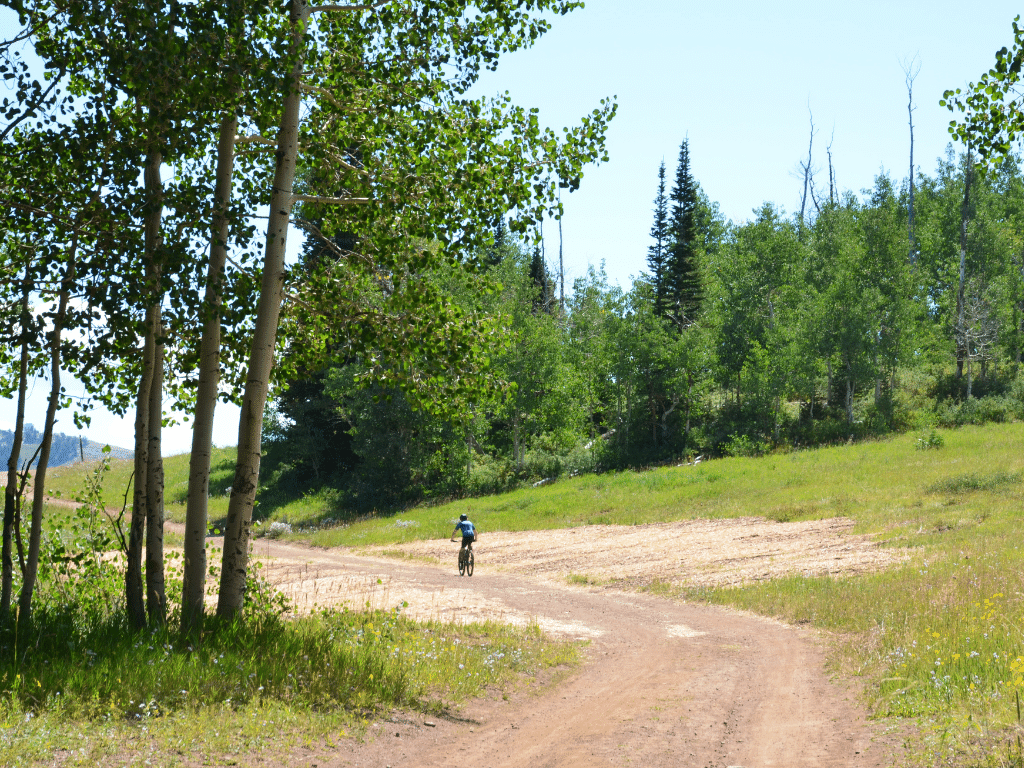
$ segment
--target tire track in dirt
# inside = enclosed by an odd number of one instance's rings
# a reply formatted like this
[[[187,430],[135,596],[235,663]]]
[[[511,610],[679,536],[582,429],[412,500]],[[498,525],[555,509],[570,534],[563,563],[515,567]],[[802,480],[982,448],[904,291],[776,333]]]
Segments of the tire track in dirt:
[[[432,728],[414,712],[378,726],[364,743],[347,743],[331,754],[311,761],[321,766],[448,766],[454,763],[501,768],[591,767],[624,766],[726,768],[800,768],[880,767],[892,765],[892,748],[869,724],[852,691],[826,677],[822,650],[812,632],[721,608],[676,602],[642,594],[563,586],[522,575],[489,570],[485,554],[478,555],[476,573],[471,579],[457,576],[454,551],[448,563],[437,565],[356,556],[339,550],[317,550],[276,542],[259,542],[255,555],[266,560],[266,575],[286,592],[315,590],[320,605],[331,602],[389,607],[406,600],[414,617],[480,619],[480,614],[518,622],[532,617],[554,634],[591,639],[585,664],[566,681],[537,695],[519,692],[507,701],[486,699],[469,702],[459,713],[461,721],[437,720]]]

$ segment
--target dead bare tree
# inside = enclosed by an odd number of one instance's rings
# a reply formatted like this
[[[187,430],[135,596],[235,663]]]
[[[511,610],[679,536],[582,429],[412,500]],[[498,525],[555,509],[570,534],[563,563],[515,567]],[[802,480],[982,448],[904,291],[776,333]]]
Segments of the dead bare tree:
[[[914,82],[920,71],[921,66],[916,53],[913,59],[901,61],[901,66],[904,72],[908,96],[908,117],[910,137],[909,154],[909,189],[908,212],[908,229],[909,251],[908,258],[911,265],[917,264],[917,253],[914,229],[914,210],[915,180],[913,112],[915,108],[913,101],[913,88]]]
[[[955,331],[958,350],[962,350],[967,366],[967,399],[972,398],[973,374],[973,363],[978,362],[983,363],[992,357],[992,351],[998,340],[999,323],[984,286],[973,280],[967,284],[962,310]]]
[[[807,199],[810,193],[813,202],[817,205],[813,197],[813,178],[815,171],[812,165],[813,139],[816,132],[813,120],[813,114],[808,105],[810,128],[810,132],[807,161],[800,163],[800,168],[803,178],[803,190],[799,220],[799,238],[803,240]]]
[[[836,184],[834,168],[832,160],[832,145],[834,141],[834,127],[830,140],[830,144],[826,147],[826,151],[828,158],[829,182],[829,203],[834,206],[836,203]]]

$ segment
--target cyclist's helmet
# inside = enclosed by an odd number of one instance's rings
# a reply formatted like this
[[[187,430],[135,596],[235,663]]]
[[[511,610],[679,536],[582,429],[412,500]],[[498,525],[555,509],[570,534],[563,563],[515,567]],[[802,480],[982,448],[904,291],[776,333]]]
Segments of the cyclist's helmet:
[[[468,515],[466,514],[461,514],[459,519],[461,520],[459,521],[464,521],[468,520]]]

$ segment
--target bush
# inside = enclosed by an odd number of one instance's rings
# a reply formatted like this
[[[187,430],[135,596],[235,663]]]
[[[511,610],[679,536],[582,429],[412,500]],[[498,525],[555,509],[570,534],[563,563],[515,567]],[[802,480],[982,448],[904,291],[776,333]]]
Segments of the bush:
[[[525,460],[525,477],[541,479],[561,476],[563,469],[563,464],[560,456],[540,450],[531,450],[526,453]]]
[[[755,440],[746,435],[734,435],[721,445],[721,449],[725,455],[736,457],[753,457],[763,455],[769,451],[770,447],[766,442]]]
[[[932,429],[931,431],[923,434],[916,439],[915,447],[919,450],[928,450],[941,448],[944,444],[944,439],[936,430]]]
[[[936,425],[943,427],[952,428],[968,425],[982,425],[988,423],[1003,423],[1024,418],[1024,405],[1021,401],[1005,396],[990,396],[992,397],[972,398],[960,403],[945,401],[936,407]]]

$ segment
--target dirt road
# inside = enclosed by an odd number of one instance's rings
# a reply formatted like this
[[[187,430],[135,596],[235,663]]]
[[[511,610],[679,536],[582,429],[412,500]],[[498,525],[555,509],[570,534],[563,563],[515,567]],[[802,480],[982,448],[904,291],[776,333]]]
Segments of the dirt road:
[[[362,743],[352,742],[329,755],[309,753],[302,762],[322,766],[375,766],[395,768],[460,765],[515,768],[635,766],[721,768],[892,766],[893,755],[867,723],[852,691],[830,681],[824,671],[822,653],[812,633],[767,620],[717,608],[680,603],[646,595],[596,588],[582,588],[493,569],[482,546],[475,576],[459,578],[451,550],[448,563],[436,564],[367,557],[263,541],[257,544],[257,556],[268,558],[268,576],[286,591],[321,604],[340,601],[390,607],[405,599],[414,614],[439,618],[499,618],[515,622],[535,619],[547,632],[590,640],[586,663],[571,678],[536,695],[521,693],[508,700],[482,700],[469,703],[454,721],[406,714],[372,728],[373,736]]]

